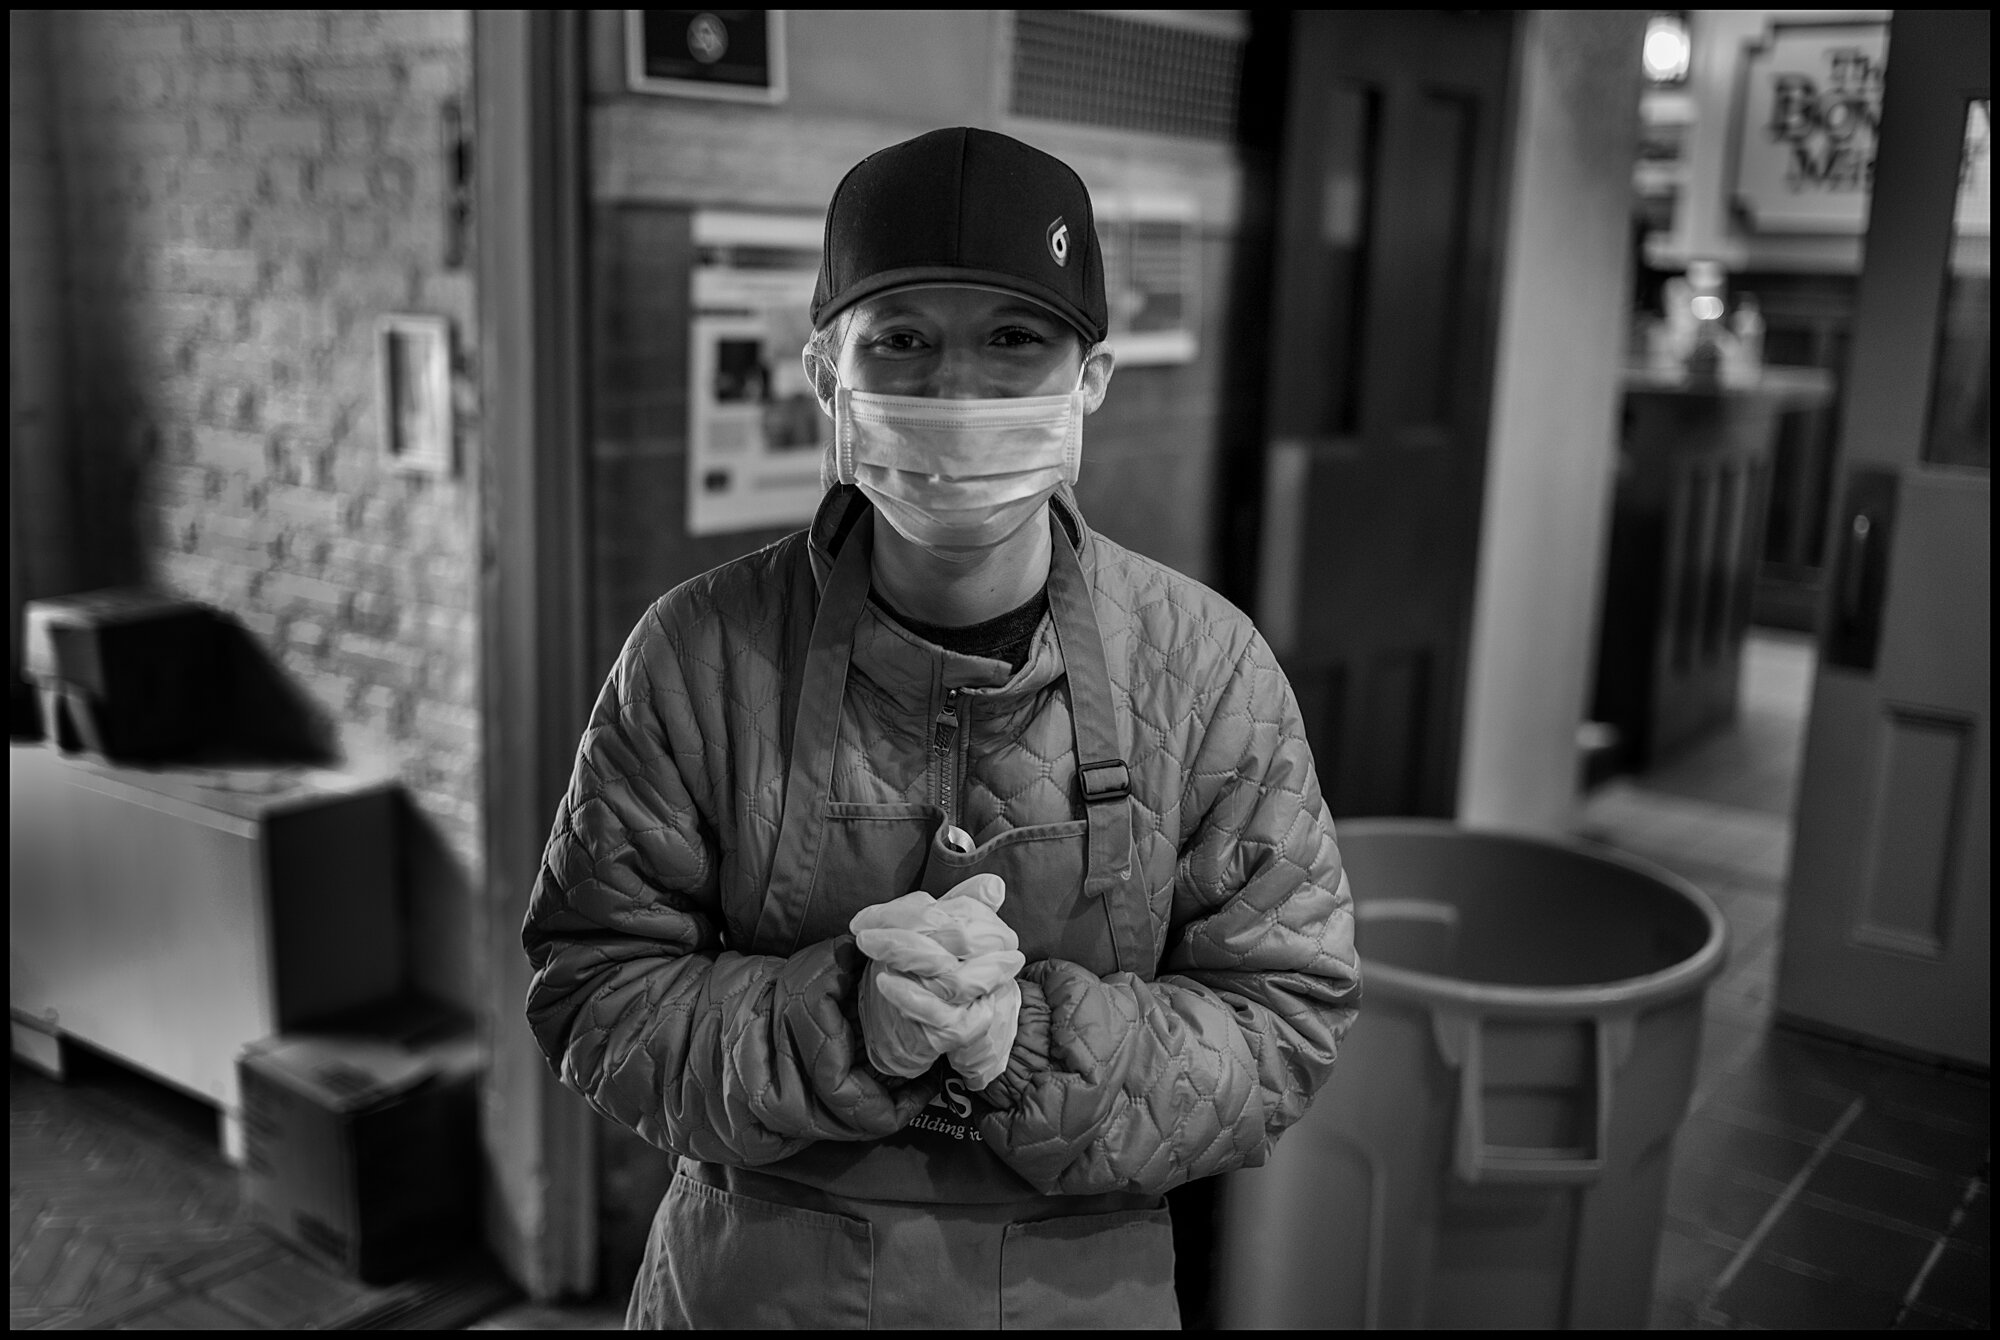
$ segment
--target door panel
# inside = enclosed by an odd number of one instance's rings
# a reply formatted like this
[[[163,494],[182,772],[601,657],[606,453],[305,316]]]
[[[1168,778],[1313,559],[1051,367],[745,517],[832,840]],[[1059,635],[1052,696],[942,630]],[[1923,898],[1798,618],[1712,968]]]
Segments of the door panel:
[[[1394,267],[1393,292],[1381,295],[1376,334],[1393,353],[1381,372],[1394,388],[1389,397],[1394,438],[1400,445],[1449,448],[1454,438],[1456,351],[1461,331],[1452,314],[1462,287],[1470,222],[1466,215],[1472,187],[1473,146],[1480,122],[1478,100],[1426,86],[1411,101],[1406,132],[1415,149],[1401,165],[1403,193],[1400,212],[1384,261]]]
[[[1943,950],[1950,879],[1961,855],[1957,839],[1962,830],[1974,724],[1971,719],[1889,705],[1881,725],[1884,738],[1874,806],[1879,825],[1872,836],[1873,858],[1865,890],[1865,905],[1854,938],[1860,944],[1938,958]]]
[[[1334,814],[1449,814],[1453,805],[1493,355],[1495,235],[1515,20],[1507,13],[1298,11],[1294,20],[1266,418],[1269,429],[1257,613],[1299,695],[1323,786]]]
[[[1960,414],[1968,395],[1984,404],[1991,369],[1937,375],[1955,347],[1952,310],[1970,287],[1952,273],[1953,228],[1969,99],[1989,97],[1990,13],[1983,11],[1898,11],[1894,17],[1869,226],[1839,440],[1840,506],[1829,527],[1832,570],[1821,615],[1826,644],[1816,682],[1804,759],[1778,989],[1779,1014],[1787,1021],[1984,1067],[1990,1065],[1990,475],[1990,436],[1981,446],[1959,431],[1949,452],[1925,451],[1940,385],[1955,397],[1950,413],[1987,435],[1984,413]]]

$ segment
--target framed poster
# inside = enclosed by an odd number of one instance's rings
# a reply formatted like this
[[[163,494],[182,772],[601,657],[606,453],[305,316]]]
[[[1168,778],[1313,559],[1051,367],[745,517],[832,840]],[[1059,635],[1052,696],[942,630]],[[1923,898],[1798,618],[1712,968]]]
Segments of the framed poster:
[[[1746,45],[1741,67],[1734,198],[1752,228],[1768,232],[1860,233],[1865,226],[1887,56],[1887,23],[1774,24],[1764,39]]]
[[[786,100],[784,11],[770,10],[626,10],[627,87],[634,92],[771,104]]]
[[[1866,226],[1888,51],[1888,24],[1873,22],[1773,23],[1765,39],[1745,45],[1737,103],[1733,177],[1734,201],[1748,226],[1758,232],[1862,234]],[[1965,175],[1957,227],[1962,234],[1986,236],[1990,231],[1989,197],[1975,188],[1989,174],[1990,137],[1984,122],[1967,128]]]
[[[824,223],[820,217],[702,210],[692,220],[696,262],[690,275],[688,531],[697,535],[807,524],[821,498],[820,465],[833,430],[804,374],[800,353],[811,332],[809,310],[818,270]]]
[[[398,471],[448,476],[454,472],[454,426],[450,373],[451,332],[448,318],[422,315],[391,315],[380,318],[377,328],[378,415],[381,448],[385,462]]]

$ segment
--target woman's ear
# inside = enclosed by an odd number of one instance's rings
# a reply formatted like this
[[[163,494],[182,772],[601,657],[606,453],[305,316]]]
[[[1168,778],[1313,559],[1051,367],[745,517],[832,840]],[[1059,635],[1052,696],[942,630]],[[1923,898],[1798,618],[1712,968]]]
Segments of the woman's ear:
[[[1101,342],[1089,348],[1084,357],[1078,388],[1084,395],[1084,409],[1086,414],[1094,413],[1103,403],[1115,366],[1115,356],[1108,343]]]
[[[822,411],[831,419],[834,415],[834,401],[838,380],[836,371],[822,349],[813,341],[805,345],[801,351],[803,369]]]

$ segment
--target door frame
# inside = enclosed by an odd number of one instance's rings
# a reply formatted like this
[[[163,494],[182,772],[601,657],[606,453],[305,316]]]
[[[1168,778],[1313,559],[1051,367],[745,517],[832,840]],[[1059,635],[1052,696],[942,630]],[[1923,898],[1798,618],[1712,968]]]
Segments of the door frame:
[[[586,633],[584,219],[586,168],[582,11],[473,11],[474,182],[479,332],[482,687],[485,895],[477,922],[488,1064],[481,1095],[486,1241],[514,1279],[534,1301],[593,1296],[597,1288],[597,1118],[582,1100],[559,1085],[524,1019],[529,970],[519,934],[549,828],[565,788],[593,694]]]
[[[1958,141],[1902,140],[1898,155],[1877,155],[1873,185],[1874,198],[1905,201],[1905,207],[1869,217],[1855,301],[1856,320],[1848,352],[1848,367],[1884,369],[1846,393],[1837,432],[1821,570],[1829,573],[1838,556],[1838,526],[1844,501],[1839,484],[1857,462],[1899,463],[1898,442],[1922,443],[1931,399],[1883,393],[1884,384],[1931,386],[1937,352],[1937,334],[1954,241],[1956,188],[1946,189],[1963,149]],[[1962,110],[1966,98],[1988,95],[1989,89],[1952,80],[1922,79],[1887,83],[1881,114],[1885,124],[1892,115],[1929,120],[1953,106]],[[1920,26],[1972,22],[1949,17],[1957,11],[1913,11]],[[1822,592],[1819,627],[1824,632],[1836,598],[1829,581]],[[1858,320],[1864,310],[1874,318],[1865,329]],[[1892,18],[1891,43],[1898,31]]]
[[[1922,467],[1952,250],[1963,136],[1922,133],[1963,123],[1967,98],[1990,97],[1990,15],[1987,11],[1908,10],[1891,18],[1892,71],[1884,90],[1872,197],[1900,207],[1870,209],[1833,464],[1818,620],[1820,647],[1797,800],[1774,1014],[1785,1024],[1934,1062],[1990,1070],[1990,1033],[1922,1034],[1907,1026],[1911,1011],[1891,1008],[1851,961],[1828,967],[1817,957],[1832,947],[1893,957],[1896,948],[1859,940],[1852,933],[1860,880],[1877,856],[1869,829],[1828,799],[1834,789],[1857,781],[1875,787],[1840,760],[1861,704],[1886,702],[1887,610],[1898,592],[1896,533],[1906,530],[1911,468]],[[1882,614],[1856,665],[1841,665],[1833,652],[1842,639],[1843,536],[1858,467],[1893,471],[1905,517],[1893,523],[1876,607]],[[1990,472],[1953,481],[1990,491]],[[1872,1001],[1868,1025],[1857,1024],[1857,1001]],[[1914,68],[1925,61],[1922,77],[1897,79],[1893,70]],[[1977,921],[1971,935],[1989,934],[1989,922]],[[1916,1008],[1933,1009],[1939,1002],[1926,997]],[[1941,477],[1960,472],[1937,465]],[[1855,884],[1841,878],[1859,868]]]

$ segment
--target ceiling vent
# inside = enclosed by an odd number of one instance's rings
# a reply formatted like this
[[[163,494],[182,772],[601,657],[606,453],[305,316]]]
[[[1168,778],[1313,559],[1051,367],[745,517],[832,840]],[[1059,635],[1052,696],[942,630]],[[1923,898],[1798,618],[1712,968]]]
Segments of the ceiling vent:
[[[1011,113],[1015,115],[1159,134],[1226,141],[1236,137],[1244,40],[1241,36],[1090,11],[1018,10],[1015,17]]]

